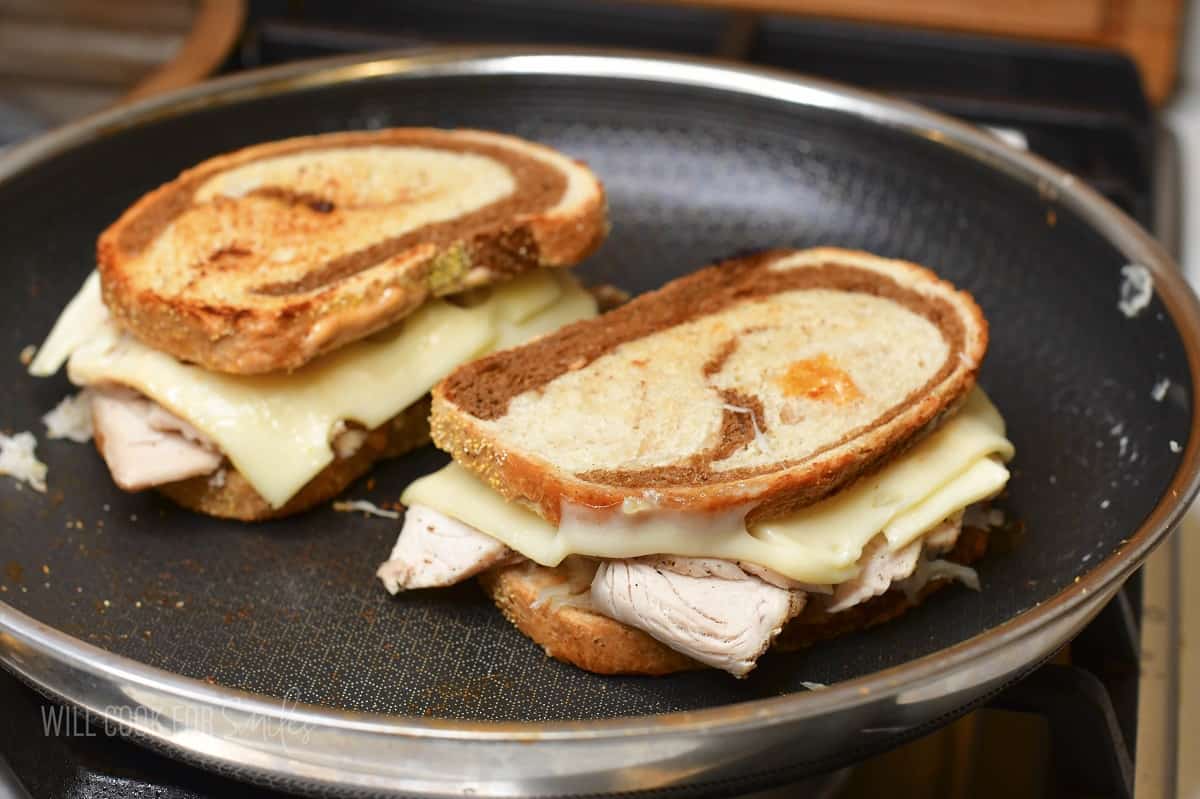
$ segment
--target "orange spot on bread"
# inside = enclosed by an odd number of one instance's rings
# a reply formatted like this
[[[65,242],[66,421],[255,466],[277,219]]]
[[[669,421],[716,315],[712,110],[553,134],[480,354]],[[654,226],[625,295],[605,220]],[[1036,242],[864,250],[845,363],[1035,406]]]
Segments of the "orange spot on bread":
[[[777,381],[787,397],[805,397],[817,401],[844,404],[861,398],[862,394],[848,373],[842,370],[830,356],[824,353],[815,357],[793,362]]]

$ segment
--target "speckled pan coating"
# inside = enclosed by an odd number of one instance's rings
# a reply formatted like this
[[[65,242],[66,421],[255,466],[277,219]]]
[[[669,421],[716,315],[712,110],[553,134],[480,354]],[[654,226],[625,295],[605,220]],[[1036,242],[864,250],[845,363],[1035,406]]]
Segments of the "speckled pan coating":
[[[0,481],[0,599],[53,627],[113,652],[179,674],[264,694],[276,704],[306,702],[352,711],[378,711],[431,720],[590,720],[718,708],[753,699],[803,702],[804,681],[833,684],[898,667],[974,638],[1061,594],[1117,553],[1166,495],[1185,456],[1169,447],[1190,441],[1193,381],[1181,335],[1179,307],[1164,303],[1162,292],[1133,320],[1117,311],[1124,253],[1067,205],[934,139],[827,110],[748,95],[644,80],[488,73],[470,76],[375,77],[239,100],[110,132],[0,183],[5,267],[0,273],[0,428],[41,431],[40,417],[69,390],[65,379],[29,379],[16,355],[41,339],[94,264],[95,235],[145,192],[207,157],[259,141],[374,124],[468,126],[509,131],[583,158],[606,183],[613,234],[580,271],[585,282],[607,282],[639,294],[719,259],[768,247],[846,246],[922,263],[976,297],[991,325],[991,344],[978,380],[1004,414],[1018,454],[1003,510],[1024,524],[1024,539],[979,561],[982,594],[955,587],[892,622],[793,654],[768,654],[747,681],[703,670],[659,679],[596,676],[554,661],[502,618],[475,585],[390,597],[372,576],[394,541],[399,523],[324,509],[257,526],[200,517],[153,493],[126,495],[116,489],[92,447],[41,438],[38,453],[50,465],[48,497]],[[426,448],[379,466],[347,490],[346,497],[394,502],[407,483],[446,461]],[[847,742],[812,735],[786,750],[792,763],[811,745]],[[1163,378],[1172,382],[1160,403],[1150,393]]]

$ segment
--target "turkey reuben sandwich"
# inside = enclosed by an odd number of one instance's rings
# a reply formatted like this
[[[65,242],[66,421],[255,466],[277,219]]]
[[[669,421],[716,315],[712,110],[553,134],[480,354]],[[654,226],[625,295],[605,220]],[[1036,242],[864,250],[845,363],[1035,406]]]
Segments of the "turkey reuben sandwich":
[[[468,130],[398,129],[304,137],[259,145],[208,160],[141,198],[98,239],[98,268],[64,312],[29,369],[34,375],[51,375],[66,361],[71,381],[86,388],[97,446],[118,485],[128,491],[155,487],[185,506],[208,514],[254,520],[297,512],[335,495],[379,459],[400,454],[427,440],[428,390],[461,363],[595,313],[593,299],[557,268],[574,264],[598,247],[607,229],[603,188],[587,168],[548,148],[508,136]]]
[[[964,527],[964,512],[1003,489],[1012,452],[1001,417],[974,381],[987,344],[987,325],[973,299],[920,266],[843,249],[773,252],[727,261],[678,280],[609,313],[460,367],[434,388],[431,424],[434,443],[451,454],[455,463],[410,485],[402,498],[408,510],[396,548],[378,573],[389,590],[446,585],[476,574],[507,618],[555,657],[595,672],[661,674],[705,664],[744,676],[771,645],[793,647],[893,617],[950,577],[977,588],[976,574],[964,564],[982,555],[987,531]]]

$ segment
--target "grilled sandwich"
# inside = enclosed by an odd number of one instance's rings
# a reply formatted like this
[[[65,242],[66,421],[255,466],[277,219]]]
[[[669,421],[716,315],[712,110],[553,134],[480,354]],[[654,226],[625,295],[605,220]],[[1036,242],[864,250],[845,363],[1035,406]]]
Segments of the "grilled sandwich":
[[[334,496],[381,458],[400,454],[428,440],[428,390],[458,364],[596,313],[594,299],[562,270],[592,253],[608,232],[603,186],[586,167],[549,148],[510,136],[471,130],[396,129],[304,137],[258,145],[205,161],[140,199],[99,237],[96,269],[60,318],[29,368],[34,375],[52,375],[66,362],[69,378],[88,391],[96,443],[118,485],[128,491],[155,487],[184,506],[216,516],[255,520],[295,513]]]
[[[975,382],[987,345],[987,324],[972,298],[918,265],[840,249],[768,252],[711,266],[598,317],[459,367],[433,389],[431,426],[434,443],[454,457],[451,465],[412,484],[401,498],[408,510],[396,547],[378,574],[390,591],[445,585],[476,575],[507,617],[555,658],[601,673],[659,674],[706,665],[744,677],[771,646],[795,647],[892,617],[950,578],[978,586],[968,563],[983,554],[987,529],[973,520],[980,503],[1004,489],[1013,452],[1001,416]]]

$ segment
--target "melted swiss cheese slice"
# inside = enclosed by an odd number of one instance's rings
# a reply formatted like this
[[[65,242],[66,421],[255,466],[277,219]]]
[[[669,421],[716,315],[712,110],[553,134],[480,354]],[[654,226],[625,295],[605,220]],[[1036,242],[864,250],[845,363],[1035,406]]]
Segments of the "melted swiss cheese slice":
[[[1003,489],[1010,474],[1003,464],[1015,454],[1012,444],[1006,439],[1004,420],[985,394],[977,387],[954,417],[884,468],[862,478],[834,496],[791,515],[745,527],[747,507],[720,514],[693,514],[653,509],[652,502],[628,504],[639,506],[633,513],[619,508],[602,514],[568,505],[558,529],[525,507],[507,501],[459,465],[452,464],[411,484],[401,497],[404,505],[424,504],[489,534],[541,565],[556,566],[568,555],[621,558],[658,554],[750,561],[809,584],[836,584],[855,577],[863,548],[876,534],[884,533],[892,549],[903,548],[952,514]]]
[[[70,379],[78,385],[119,384],[135,388],[209,436],[236,468],[272,506],[279,507],[333,460],[332,440],[339,422],[352,421],[373,429],[411,405],[460,364],[497,349],[513,346],[568,323],[596,315],[595,300],[568,275],[554,270],[537,270],[492,289],[486,299],[468,308],[435,299],[397,325],[320,358],[289,374],[235,375],[210,372],[144,345],[113,323],[101,299],[98,275],[93,273],[59,319],[29,369],[37,376],[53,375],[67,359]]]

